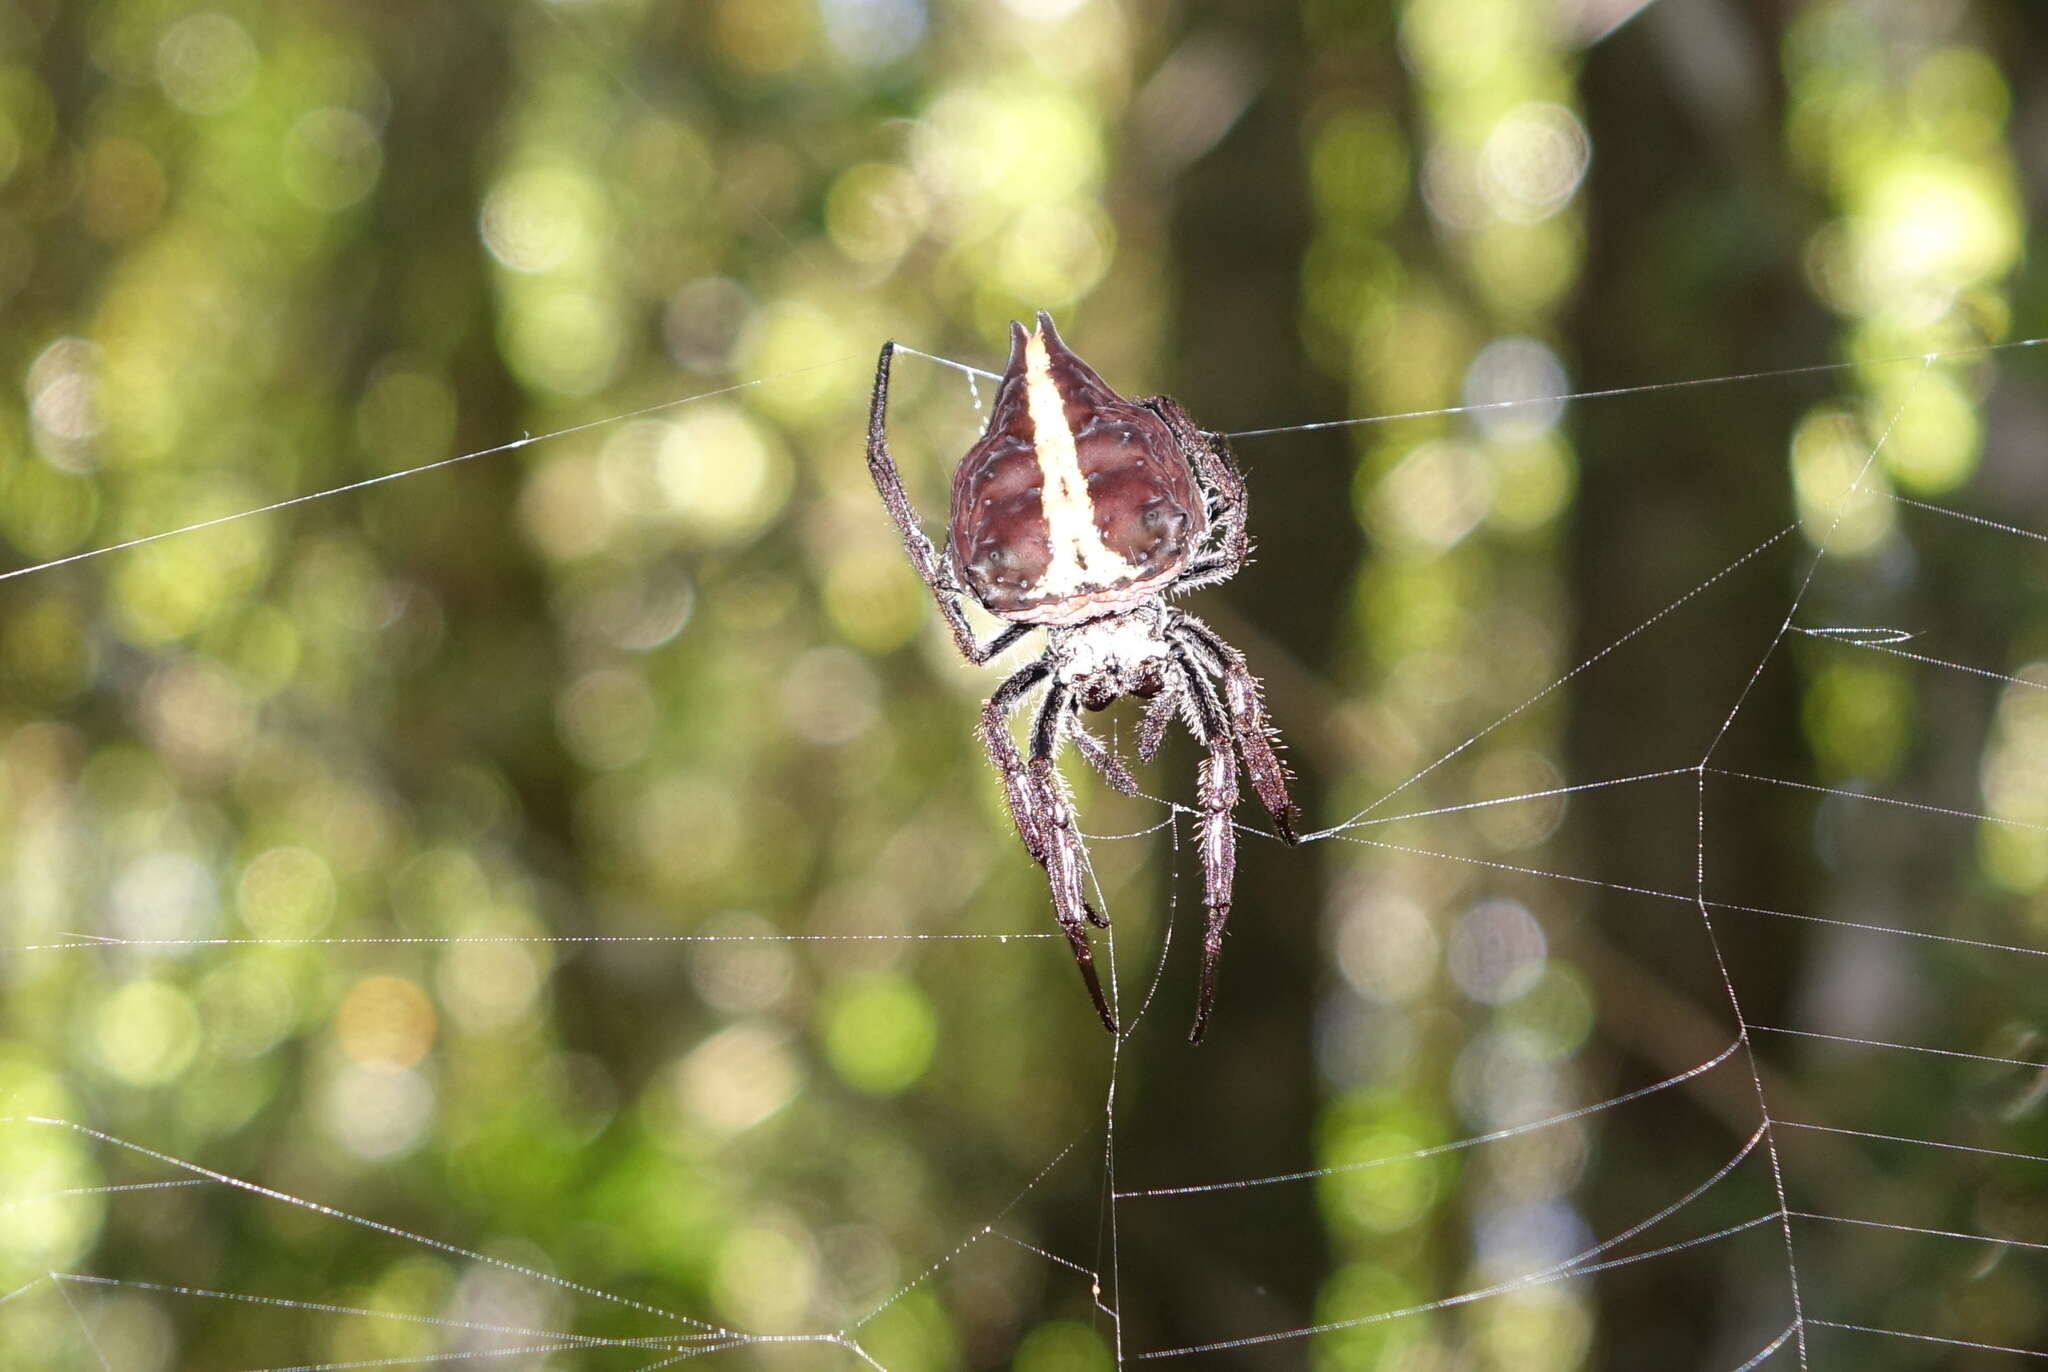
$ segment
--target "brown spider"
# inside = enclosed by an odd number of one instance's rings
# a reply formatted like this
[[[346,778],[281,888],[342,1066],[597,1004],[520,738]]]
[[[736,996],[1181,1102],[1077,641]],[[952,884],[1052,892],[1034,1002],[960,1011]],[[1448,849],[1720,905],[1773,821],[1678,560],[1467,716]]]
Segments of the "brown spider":
[[[1199,1043],[1209,1018],[1234,875],[1238,755],[1284,840],[1294,843],[1294,807],[1258,686],[1242,655],[1203,623],[1167,605],[1165,597],[1227,580],[1248,560],[1247,493],[1242,475],[1223,440],[1199,430],[1178,403],[1164,396],[1126,401],[1063,343],[1043,310],[1034,333],[1013,322],[1011,351],[985,431],[954,472],[947,549],[943,558],[922,531],[886,445],[885,422],[893,341],[880,350],[867,449],[870,472],[919,576],[927,583],[964,657],[982,665],[1040,626],[1048,632],[1045,653],[1004,680],[983,708],[979,734],[1003,780],[1010,813],[1023,844],[1048,875],[1054,909],[1103,1024],[1119,1032],[1095,969],[1086,924],[1108,927],[1084,897],[1086,857],[1069,794],[1053,766],[1062,739],[1071,738],[1084,758],[1116,788],[1135,794],[1136,783],[1115,752],[1081,725],[1078,709],[1102,710],[1124,695],[1149,701],[1137,735],[1140,761],[1151,761],[1176,714],[1208,751],[1199,769],[1199,839],[1207,915],[1200,992],[1189,1041]],[[1046,688],[1030,730],[1029,761],[1021,757],[1007,721],[1030,691]],[[964,593],[1009,624],[986,643],[977,643],[962,606]]]

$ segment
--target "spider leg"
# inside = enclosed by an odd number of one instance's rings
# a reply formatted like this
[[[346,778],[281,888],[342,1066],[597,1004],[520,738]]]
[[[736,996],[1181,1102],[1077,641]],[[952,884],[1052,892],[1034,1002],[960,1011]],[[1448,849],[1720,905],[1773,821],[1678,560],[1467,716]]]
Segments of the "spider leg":
[[[1194,661],[1181,661],[1190,716],[1198,724],[1207,755],[1198,767],[1198,851],[1204,874],[1204,900],[1206,911],[1202,968],[1196,1012],[1189,1036],[1190,1043],[1200,1043],[1213,1009],[1217,974],[1225,928],[1231,912],[1235,865],[1235,832],[1231,816],[1238,797],[1237,769],[1231,729],[1214,687]]]
[[[1069,714],[1065,728],[1085,760],[1114,788],[1126,795],[1137,795],[1139,790],[1137,781],[1114,750],[1084,725],[1076,716]]]
[[[977,643],[962,604],[963,590],[954,582],[950,569],[922,529],[886,443],[886,415],[891,366],[895,344],[891,340],[881,350],[872,400],[867,445],[867,460],[872,479],[900,535],[914,569],[928,587],[963,656],[976,665],[984,664],[1022,639],[1035,626],[1011,623],[986,643]]]
[[[1036,789],[1010,732],[1008,720],[1027,694],[1050,675],[1050,665],[1042,658],[1018,670],[1002,682],[983,707],[979,733],[988,756],[1002,778],[1006,801],[1020,838],[1032,857],[1042,865],[1047,862],[1047,850]]]
[[[1251,550],[1247,527],[1249,489],[1226,440],[1201,430],[1175,399],[1162,395],[1138,401],[1165,422],[1210,498],[1211,533],[1216,546],[1194,559],[1174,585],[1176,595],[1228,580],[1248,562]]]
[[[1290,776],[1277,751],[1278,735],[1266,715],[1260,684],[1241,653],[1195,617],[1177,611],[1172,633],[1177,642],[1192,644],[1222,677],[1224,698],[1231,722],[1231,728],[1254,790],[1274,822],[1280,837],[1291,846],[1299,841],[1294,825],[1301,813],[1288,792]]]
[[[1138,730],[1138,757],[1142,763],[1151,763],[1163,741],[1167,730],[1184,703],[1184,689],[1179,672],[1167,674],[1160,690],[1147,705]]]
[[[1072,709],[1072,694],[1057,681],[1050,687],[1034,721],[1027,773],[1045,850],[1040,860],[1048,875],[1056,919],[1069,940],[1071,951],[1103,1025],[1114,1035],[1120,1032],[1096,971],[1086,925],[1108,928],[1108,922],[1085,900],[1086,857],[1071,801],[1055,768],[1055,755],[1063,730],[1063,719]]]
[[[1008,719],[1028,694],[1051,676],[1051,665],[1041,658],[1007,677],[984,705],[979,731],[986,751],[1003,780],[1005,797],[1021,842],[1048,875],[1055,912],[1099,1016],[1112,1034],[1118,1032],[1095,967],[1085,926],[1106,924],[1084,900],[1086,862],[1071,806],[1052,763],[1059,737],[1061,715],[1071,708],[1071,696],[1057,685],[1047,692],[1033,722],[1031,759],[1027,764],[1010,732]]]
[[[1036,788],[1035,800],[1041,817],[1041,831],[1048,840],[1048,872],[1052,880],[1056,904],[1099,928],[1108,928],[1108,920],[1097,913],[1085,898],[1086,856],[1069,793],[1055,766],[1058,745],[1072,724],[1073,692],[1055,679],[1034,719],[1028,773]]]

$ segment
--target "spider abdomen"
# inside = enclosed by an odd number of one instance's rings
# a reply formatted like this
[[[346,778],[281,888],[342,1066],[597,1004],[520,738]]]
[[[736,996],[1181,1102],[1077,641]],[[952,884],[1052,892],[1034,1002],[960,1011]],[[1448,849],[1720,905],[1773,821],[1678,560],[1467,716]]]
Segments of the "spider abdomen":
[[[1083,623],[1159,594],[1183,570],[1206,526],[1206,505],[1189,464],[1167,426],[1155,413],[1120,396],[1062,342],[1043,314],[1033,334],[1013,326],[1012,351],[983,436],[964,458],[954,477],[949,547],[954,567],[976,599],[993,614],[1018,622],[1060,625]]]

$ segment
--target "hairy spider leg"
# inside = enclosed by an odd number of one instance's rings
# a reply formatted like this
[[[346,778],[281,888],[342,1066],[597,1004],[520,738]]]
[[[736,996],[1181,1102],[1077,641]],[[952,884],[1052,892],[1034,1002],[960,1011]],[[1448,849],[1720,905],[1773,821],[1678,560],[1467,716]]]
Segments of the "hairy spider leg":
[[[1231,728],[1216,692],[1199,664],[1182,656],[1179,668],[1186,680],[1185,700],[1207,754],[1198,767],[1197,795],[1200,812],[1197,847],[1204,875],[1205,924],[1202,968],[1195,1016],[1189,1035],[1190,1043],[1200,1043],[1214,1007],[1217,974],[1225,928],[1231,912],[1235,869],[1235,832],[1231,816],[1238,799],[1237,769]]]
[[[1137,781],[1114,750],[1085,726],[1071,709],[1065,717],[1064,731],[1074,742],[1086,762],[1114,788],[1126,795],[1139,795],[1139,787]]]
[[[1056,918],[1067,938],[1078,968],[1103,1024],[1113,1035],[1119,1031],[1096,971],[1086,925],[1108,926],[1084,898],[1086,863],[1072,807],[1052,763],[1061,731],[1060,719],[1071,708],[1071,694],[1056,684],[1050,688],[1033,722],[1031,757],[1028,764],[1019,753],[1008,720],[1027,694],[1051,676],[1051,667],[1043,657],[1008,677],[984,705],[980,731],[986,752],[1001,775],[1012,818],[1025,848],[1047,873]]]
[[[1137,402],[1157,415],[1169,428],[1182,452],[1188,456],[1201,486],[1210,497],[1210,533],[1215,539],[1215,547],[1194,559],[1177,580],[1171,592],[1176,595],[1218,584],[1233,577],[1249,559],[1251,548],[1248,533],[1248,487],[1227,442],[1200,429],[1177,401],[1161,394]]]
[[[1049,663],[1042,658],[1023,667],[1004,680],[984,704],[980,732],[986,752],[1002,778],[1006,802],[1021,840],[1033,859],[1044,865],[1047,851],[1032,786],[1007,722],[1025,696],[1052,672]]]
[[[1300,814],[1288,791],[1290,776],[1277,751],[1279,736],[1266,715],[1261,688],[1242,653],[1193,616],[1177,611],[1169,632],[1183,643],[1191,641],[1213,664],[1223,678],[1223,694],[1238,747],[1254,790],[1271,816],[1281,838],[1291,846],[1299,842],[1294,825]]]
[[[1085,896],[1087,860],[1071,798],[1055,765],[1063,718],[1072,710],[1072,693],[1056,678],[1049,688],[1034,723],[1028,772],[1036,788],[1048,850],[1046,866],[1056,918],[1068,938],[1077,963],[1102,1022],[1112,1035],[1120,1032],[1097,975],[1086,925],[1108,928],[1108,920],[1096,912]]]
[[[1085,898],[1086,855],[1069,791],[1056,768],[1058,746],[1074,724],[1075,694],[1056,673],[1033,720],[1029,773],[1042,787],[1037,799],[1041,808],[1043,832],[1054,839],[1053,847],[1058,848],[1057,834],[1067,835],[1069,864],[1066,907],[1100,929],[1109,927],[1108,919],[1098,914]],[[1055,899],[1061,896],[1061,878],[1054,876]]]
[[[929,588],[961,654],[975,665],[983,665],[1025,637],[1036,625],[1009,624],[986,643],[977,643],[961,603],[964,593],[954,576],[949,557],[943,560],[921,527],[886,443],[886,416],[891,365],[896,346],[892,339],[881,348],[872,400],[866,455],[871,476],[888,511],[897,528],[914,569]]]
[[[1182,709],[1185,690],[1179,671],[1167,675],[1158,694],[1149,703],[1139,726],[1137,749],[1140,762],[1149,764],[1156,755],[1173,720]]]

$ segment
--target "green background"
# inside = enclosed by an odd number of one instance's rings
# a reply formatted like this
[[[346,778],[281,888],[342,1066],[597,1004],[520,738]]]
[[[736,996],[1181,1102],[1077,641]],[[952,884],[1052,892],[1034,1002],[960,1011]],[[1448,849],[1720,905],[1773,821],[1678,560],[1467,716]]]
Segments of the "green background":
[[[1980,1236],[2048,1244],[2040,952],[2048,947],[2048,393],[2027,338],[2044,331],[2035,209],[2048,193],[2048,12],[2023,0],[1426,0],[1228,4],[1142,0],[513,0],[445,4],[13,0],[0,17],[0,543],[0,678],[0,1363],[17,1368],[658,1367],[693,1349],[733,1366],[1058,1369],[1317,1326],[1322,1332],[1191,1356],[1210,1365],[1399,1370],[1743,1367],[1985,1367],[2048,1344],[2043,1255]],[[1749,380],[1241,437],[1258,561],[1192,602],[1265,676],[1311,830],[1359,822],[1293,851],[1247,832],[1216,1023],[1188,1048],[1199,874],[1185,819],[1071,771],[1116,940],[1099,939],[1136,1032],[1114,1054],[1085,1000],[971,730],[993,675],[960,663],[901,553],[860,460],[872,361],[886,337],[972,366],[999,367],[1007,322],[1040,308],[1126,394],[1173,393],[1208,428],[1239,433],[1705,377]],[[891,442],[928,517],[990,394],[956,368],[899,358]],[[1429,1309],[1411,1308],[1541,1272],[1677,1206],[1591,1261],[1697,1247]],[[355,483],[364,487],[54,567],[59,559]],[[1177,740],[1143,780],[1186,804],[1197,752]],[[1663,1084],[1626,1103],[1486,1144],[1426,1151]],[[1119,1194],[1302,1173],[1311,1177],[1168,1197]]]

